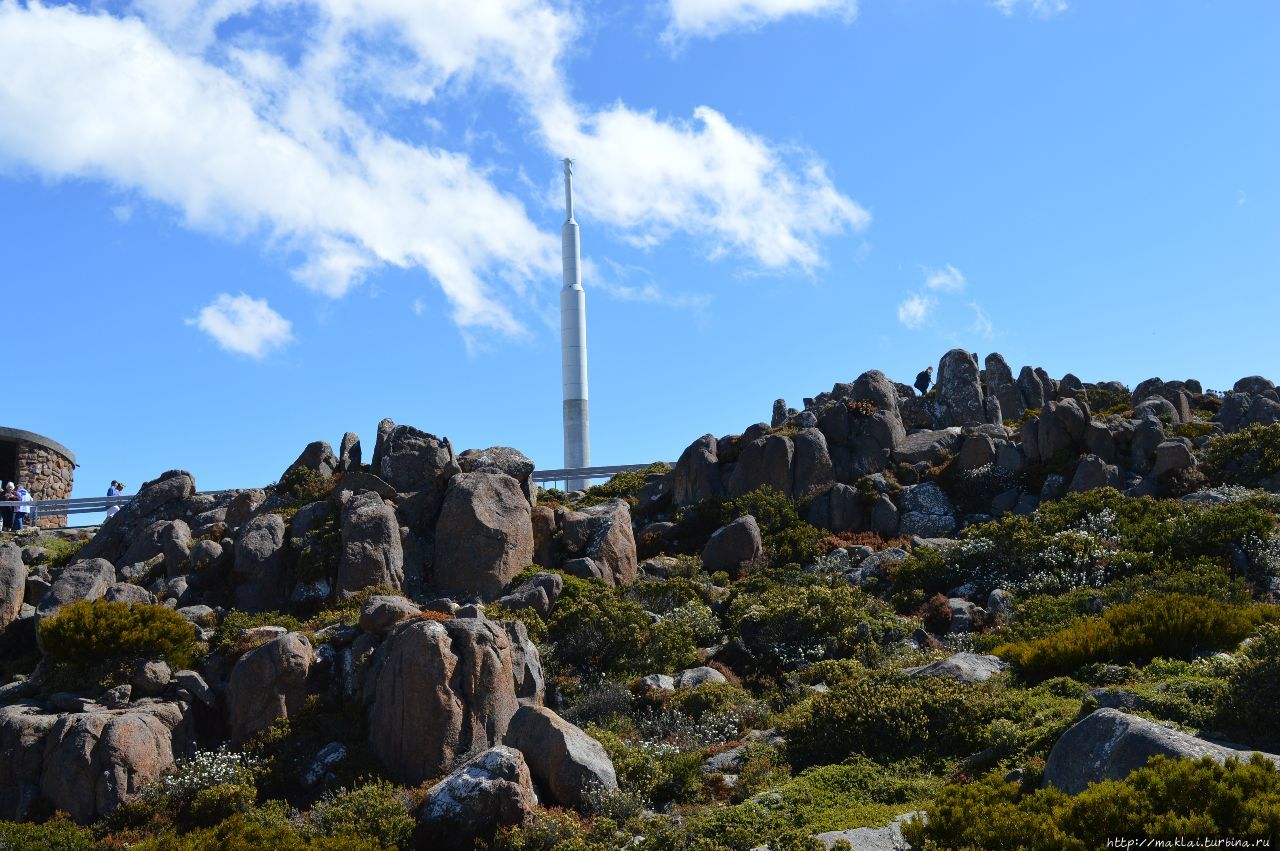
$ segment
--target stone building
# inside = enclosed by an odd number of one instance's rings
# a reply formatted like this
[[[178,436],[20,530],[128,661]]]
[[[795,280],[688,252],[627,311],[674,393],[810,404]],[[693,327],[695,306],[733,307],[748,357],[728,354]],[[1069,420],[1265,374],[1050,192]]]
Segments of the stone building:
[[[74,454],[60,443],[38,434],[19,429],[0,427],[0,482],[12,481],[26,488],[35,500],[59,499],[70,498],[76,464]],[[66,515],[40,516],[38,524],[41,528],[62,527],[66,525]]]

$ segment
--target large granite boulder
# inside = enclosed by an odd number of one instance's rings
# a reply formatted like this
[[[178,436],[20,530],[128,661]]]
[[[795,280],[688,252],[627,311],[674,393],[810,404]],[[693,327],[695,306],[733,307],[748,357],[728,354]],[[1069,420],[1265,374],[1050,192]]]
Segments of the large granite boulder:
[[[751,515],[745,515],[718,529],[708,541],[701,554],[704,569],[709,573],[724,571],[736,576],[758,565],[763,555],[761,531],[755,518]]]
[[[564,806],[582,809],[588,805],[592,794],[615,791],[618,787],[613,765],[606,751],[599,742],[548,708],[523,705],[510,721],[504,741],[524,755],[534,779],[552,802]]]
[[[517,708],[511,642],[503,625],[481,618],[468,618],[441,622],[423,619],[409,620],[393,628],[371,658],[363,693],[369,706],[370,745],[393,779],[404,784],[419,783],[448,771],[467,758],[498,744]]]
[[[975,683],[984,682],[1008,668],[1007,664],[995,656],[962,652],[923,666],[904,669],[904,673],[912,677],[944,676],[965,683]]]
[[[523,755],[513,748],[497,745],[473,757],[428,790],[418,813],[418,829],[415,835],[415,847],[438,849],[445,851],[471,851],[477,838],[488,842],[499,827],[520,824],[529,819],[539,802]]]
[[[475,449],[466,450],[458,456],[458,462],[463,472],[495,472],[507,475],[519,482],[522,490],[532,507],[536,502],[536,484],[531,477],[535,469],[533,461],[517,450],[509,447],[491,447],[483,450]]]
[[[243,527],[235,543],[232,572],[235,583],[234,598],[236,608],[247,611],[280,610],[287,599],[286,523],[280,515],[268,513],[256,516]]]
[[[279,479],[283,482],[304,471],[311,473],[322,479],[328,479],[338,471],[340,463],[330,444],[324,441],[314,441],[306,446],[295,461],[287,468]]]
[[[954,508],[949,498],[935,482],[920,483],[903,489],[900,504],[901,512],[899,533],[903,535],[917,535],[923,538],[943,537],[955,531],[957,525]]]
[[[354,432],[346,432],[341,440],[338,455],[338,472],[345,473],[358,470],[361,466],[362,454],[361,442],[358,434]]]
[[[102,598],[116,581],[116,571],[105,559],[96,558],[76,563],[64,569],[38,604],[36,612],[37,624],[55,615],[64,606],[84,600],[96,600]]]
[[[676,464],[673,474],[673,499],[677,506],[689,506],[713,496],[721,495],[722,491],[717,452],[718,443],[714,435],[706,434],[699,438],[684,450]]]
[[[538,573],[496,601],[510,610],[531,608],[543,619],[549,616],[563,589],[564,580],[558,573]]]
[[[944,424],[948,426],[961,426],[985,422],[985,416],[979,366],[974,355],[962,349],[952,349],[945,354],[940,362],[936,382],[937,399],[941,407]]]
[[[793,464],[792,489],[791,495],[796,499],[805,499],[829,487],[834,482],[834,468],[824,433],[815,427],[802,429],[792,439],[794,449]]]
[[[1046,402],[1053,399],[1052,388],[1045,387],[1037,371],[1029,366],[1024,366],[1020,372],[1016,384],[1023,401],[1024,409],[1042,410]]]
[[[610,586],[625,586],[635,582],[637,567],[637,556],[629,506],[623,499],[614,499],[609,502],[564,514],[561,520],[561,543],[570,558],[590,558],[600,570],[602,580]]]
[[[294,632],[280,636],[244,654],[236,663],[230,676],[226,692],[231,743],[238,746],[255,734],[270,727],[277,720],[297,713],[306,697],[308,681],[315,657],[311,642],[302,633]]]
[[[436,530],[435,559],[435,583],[440,589],[458,596],[475,596],[487,600],[495,599],[516,574],[533,562],[534,544],[530,505],[519,483],[508,475],[489,472],[459,473],[451,479]]]
[[[23,605],[28,573],[27,566],[23,563],[21,547],[13,543],[0,544],[0,633],[19,617]]]
[[[794,452],[794,443],[789,437],[779,434],[769,434],[748,442],[741,452],[727,483],[727,496],[736,497],[766,486],[784,494],[792,493],[792,467]]]
[[[380,424],[378,444],[375,450],[375,464],[371,471],[402,493],[426,490],[442,493],[449,479],[461,471],[448,438],[441,438],[406,425],[393,426],[385,436]]]
[[[155,702],[112,711],[49,714],[39,703],[23,701],[0,708],[0,751],[6,755],[0,762],[0,818],[21,819],[31,816],[33,803],[42,798],[83,825],[105,815],[137,795],[147,783],[157,780],[190,748],[193,739],[188,706],[184,703]]]
[[[1078,794],[1090,784],[1106,780],[1121,780],[1133,771],[1142,767],[1154,756],[1196,759],[1207,756],[1220,763],[1230,758],[1249,759],[1251,752],[1225,747],[1111,708],[1102,708],[1095,711],[1066,731],[1053,746],[1045,766],[1042,785],[1055,787],[1069,794]],[[1264,754],[1267,759],[1280,765],[1280,756]]]
[[[404,556],[399,523],[394,510],[376,493],[368,491],[353,496],[343,504],[341,516],[342,552],[338,567],[335,591],[340,598],[351,598],[367,588],[382,585],[400,589],[404,580]]]
[[[136,497],[123,505],[119,511],[104,522],[92,540],[77,553],[77,561],[103,558],[113,563],[118,562],[135,536],[150,524],[162,519],[173,519],[183,503],[195,493],[195,480],[188,471],[171,470],[141,486]]]
[[[998,400],[1003,417],[1008,420],[1020,420],[1027,406],[1014,379],[1010,368],[1002,355],[994,352],[987,355],[984,364],[985,395],[994,397]]]
[[[955,453],[963,437],[960,426],[936,430],[923,429],[906,435],[900,444],[893,451],[892,458],[895,462],[911,464],[924,463],[935,466],[942,461],[948,453]]]

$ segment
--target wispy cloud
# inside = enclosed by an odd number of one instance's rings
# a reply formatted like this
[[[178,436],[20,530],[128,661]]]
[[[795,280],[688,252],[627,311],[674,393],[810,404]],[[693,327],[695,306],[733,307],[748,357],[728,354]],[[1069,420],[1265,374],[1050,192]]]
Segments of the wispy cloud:
[[[994,329],[992,321],[979,304],[975,301],[971,301],[968,306],[974,311],[974,319],[970,327],[970,331],[987,340],[992,339],[994,335]]]
[[[243,293],[235,296],[224,293],[217,296],[214,301],[200,310],[196,318],[186,320],[187,324],[195,326],[206,333],[223,349],[261,360],[269,351],[282,347],[293,340],[291,322],[272,309],[265,299],[255,299]]]
[[[597,111],[576,103],[560,65],[581,21],[556,0],[514,0],[351,3],[346,0],[219,0],[132,0],[120,14],[0,0],[0,159],[56,179],[97,179],[177,209],[194,228],[238,238],[253,236],[303,255],[293,277],[322,296],[340,298],[382,266],[422,270],[442,289],[458,327],[520,335],[542,289],[558,268],[558,234],[533,218],[513,186],[503,187],[491,165],[444,146],[427,144],[388,128],[381,103],[412,104],[455,150],[467,147],[467,127],[453,127],[441,98],[499,89],[508,92],[514,120],[532,126],[536,156],[577,158],[582,214],[636,244],[654,245],[679,232],[697,237],[712,258],[736,258],[754,269],[807,271],[823,266],[825,239],[866,227],[869,214],[841,190],[813,153],[765,139],[704,105],[687,118],[663,116],[619,102]],[[732,16],[840,12],[853,14],[853,3],[816,0],[760,0],[725,4]],[[711,21],[710,5],[693,3],[684,12]]]
[[[857,0],[668,0],[669,25],[663,36],[669,43],[692,37],[713,37],[730,31],[756,28],[788,16],[807,15],[837,16],[851,21],[857,14]]]
[[[597,290],[621,301],[650,304],[671,308],[701,311],[711,304],[712,298],[710,294],[701,293],[671,292],[650,279],[647,271],[641,268],[622,264],[606,259],[603,265],[587,264],[587,270],[590,279],[586,284],[589,290]]]
[[[940,269],[928,268],[924,269],[926,287],[931,290],[947,293],[959,293],[965,289],[967,282],[965,277],[954,265],[948,264]]]
[[[899,304],[897,311],[898,321],[909,329],[915,329],[921,327],[929,318],[937,303],[935,298],[919,294],[912,294]]]
[[[1008,16],[1020,9],[1026,9],[1030,14],[1042,18],[1049,18],[1066,11],[1069,7],[1067,0],[991,0],[991,4],[1003,14]]]

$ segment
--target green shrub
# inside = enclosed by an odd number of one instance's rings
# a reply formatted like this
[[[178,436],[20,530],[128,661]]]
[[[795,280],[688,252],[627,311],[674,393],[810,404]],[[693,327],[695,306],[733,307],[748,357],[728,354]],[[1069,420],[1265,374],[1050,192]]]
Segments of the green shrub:
[[[975,753],[987,745],[986,727],[1001,708],[992,685],[962,684],[946,677],[907,678],[896,672],[873,672],[859,679],[841,682],[790,709],[782,717],[779,729],[786,740],[793,765],[812,765],[825,763],[858,753],[880,761],[916,756],[930,759]]]
[[[1268,840],[1268,846],[1280,841],[1280,770],[1258,755],[1245,764],[1232,760],[1221,766],[1208,757],[1196,761],[1156,758],[1121,781],[1100,781],[1073,798],[1051,787],[1023,795],[1018,784],[1004,783],[996,774],[980,782],[947,786],[927,809],[927,822],[913,821],[904,826],[904,833],[914,847],[980,850],[1026,848],[1029,837],[1035,837],[1035,848],[1081,851],[1107,847],[1107,840],[1121,837],[1132,840],[1207,837]]]
[[[162,658],[176,669],[190,666],[195,650],[196,628],[175,611],[164,606],[95,600],[77,602],[64,607],[52,618],[41,623],[40,632],[44,650],[52,661],[78,668],[87,668],[112,660],[126,660],[147,657]]]
[[[39,545],[46,551],[42,562],[53,568],[59,568],[68,565],[78,552],[89,542],[90,538],[86,537],[71,540],[59,538],[41,541]]]
[[[332,492],[338,480],[338,478],[321,476],[319,472],[305,467],[299,467],[286,472],[277,485],[278,492],[294,501],[297,507],[324,499]]]
[[[819,544],[828,533],[802,521],[798,505],[787,495],[768,486],[764,487],[735,498],[713,497],[687,509],[680,517],[679,539],[698,551],[715,530],[745,515],[752,515],[760,527],[764,552],[770,566],[777,568],[789,565],[806,565],[820,555]]]
[[[356,832],[363,838],[376,841],[386,848],[408,848],[416,823],[410,812],[408,797],[404,790],[384,780],[375,780],[351,790],[341,790],[327,796],[314,806],[307,816],[307,823],[313,835],[327,837],[344,837]]]
[[[254,819],[254,813],[234,815],[212,827],[196,830],[181,836],[169,833],[147,839],[131,846],[134,851],[261,851],[266,848],[272,851],[383,851],[386,847],[364,836],[360,823],[352,823],[348,832],[339,837],[311,837],[303,835],[288,824],[264,824]]]
[[[510,611],[493,605],[487,610],[490,617],[508,617],[525,622],[532,639],[547,646],[546,664],[564,673],[594,679],[601,676],[622,678],[688,667],[696,662],[695,619],[671,617],[654,622],[642,607],[628,597],[625,589],[613,589],[601,583],[564,575],[563,591],[553,611],[545,621],[530,609]]]
[[[88,830],[78,826],[68,817],[60,816],[45,823],[18,823],[0,820],[0,849],[22,849],[26,851],[91,851],[95,846],[92,833]]]
[[[254,647],[243,640],[242,635],[246,630],[261,626],[279,626],[291,631],[301,629],[301,623],[293,616],[276,612],[260,612],[250,613],[237,610],[230,610],[216,629],[210,643],[210,652],[222,654],[231,657],[237,657]]]
[[[190,819],[196,825],[211,826],[234,815],[244,813],[251,809],[256,802],[257,790],[252,784],[240,783],[229,783],[199,790],[191,799],[188,810]]]
[[[647,476],[654,474],[664,474],[670,471],[670,465],[664,462],[657,462],[641,470],[626,471],[616,474],[605,483],[587,488],[580,500],[575,503],[574,508],[582,508],[606,502],[616,498],[623,498],[633,508],[637,506],[636,496],[646,483]]]
[[[1256,630],[1261,623],[1280,620],[1280,608],[1269,606],[1242,607],[1204,598],[1178,594],[1145,597],[1112,607],[1099,617],[1084,618],[1059,631],[1035,640],[1003,645],[995,650],[997,654],[1017,665],[1026,676],[1036,679],[1050,676],[1071,674],[1086,664],[1102,662],[1145,664],[1158,656],[1185,658],[1202,651],[1233,647]]]
[[[757,583],[733,598],[726,617],[730,633],[738,637],[764,673],[774,676],[803,667],[821,659],[856,658],[869,663],[878,657],[883,645],[910,634],[915,626],[895,618],[883,603],[851,587],[841,577],[830,583],[811,581],[806,584]]]
[[[1252,746],[1274,750],[1280,747],[1280,628],[1269,626],[1263,629],[1244,654],[1236,668],[1229,676],[1227,686],[1222,694],[1218,711],[1220,723],[1236,736]]]
[[[1252,486],[1280,472],[1280,423],[1266,425],[1252,425],[1235,433],[1216,436],[1210,439],[1204,455],[1204,470],[1214,481],[1225,483]]]

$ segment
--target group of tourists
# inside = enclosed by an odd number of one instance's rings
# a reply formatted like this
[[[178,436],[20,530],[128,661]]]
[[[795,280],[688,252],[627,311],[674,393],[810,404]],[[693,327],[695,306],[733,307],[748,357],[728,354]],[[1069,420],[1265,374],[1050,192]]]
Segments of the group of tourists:
[[[32,507],[23,503],[33,503],[33,498],[25,487],[16,487],[14,482],[7,482],[3,490],[0,494],[0,527],[5,531],[19,531],[24,528]]]

